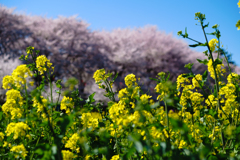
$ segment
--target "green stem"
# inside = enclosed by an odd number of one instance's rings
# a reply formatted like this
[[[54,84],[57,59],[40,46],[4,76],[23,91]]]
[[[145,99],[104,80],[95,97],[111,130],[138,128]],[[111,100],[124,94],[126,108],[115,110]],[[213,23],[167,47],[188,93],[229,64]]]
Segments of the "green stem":
[[[59,143],[61,143],[61,140],[60,142],[57,140],[58,138],[55,133],[53,129],[52,124],[51,125],[49,114],[48,116],[47,112],[45,107],[45,113],[47,114],[48,120],[48,124],[54,138],[54,142],[56,143],[57,147],[57,156],[59,160],[60,160],[64,159],[62,157],[61,151],[61,147]]]
[[[222,111],[220,104],[219,93],[219,86],[217,76],[216,70],[216,66],[213,65],[215,80],[216,87],[217,93],[217,102],[216,111],[218,114],[218,109],[219,107]],[[207,46],[210,53],[210,57],[212,61],[212,63],[214,63],[213,54],[212,56],[212,51],[211,51],[209,46],[207,37],[203,26],[203,24],[201,21],[201,26],[205,37],[206,43],[207,41]],[[221,136],[222,142],[224,147],[224,144],[225,146],[223,136]]]
[[[118,145],[117,135],[116,128],[114,128],[115,132],[115,138],[116,144],[115,142],[116,145],[117,153],[119,156],[120,153]]]
[[[60,96],[61,92],[60,93],[61,89],[60,89],[58,97],[56,104],[55,110],[56,110],[56,106],[57,107]]]
[[[200,44],[204,44],[200,42],[188,37],[185,37],[190,40],[191,40]]]
[[[40,82],[39,77],[38,70],[36,70],[37,74],[37,78],[38,82],[37,86],[40,86]],[[34,58],[32,54],[31,54],[33,61],[35,65],[35,68],[37,68],[36,62],[36,58]]]
[[[50,83],[50,89],[51,99],[51,103],[53,103],[52,89],[52,86],[53,88],[51,77],[49,72],[49,74],[48,79]],[[51,72],[49,70],[46,71]]]
[[[25,118],[28,114],[27,115],[28,107],[29,106],[28,103],[28,99],[27,88],[26,84],[24,85],[25,91],[26,101],[26,105],[24,113],[25,113]]]
[[[116,102],[113,91],[110,85],[110,84],[106,78],[105,83],[110,90],[110,91],[112,94],[112,101]]]
[[[50,92],[51,96],[51,103],[53,103],[52,89],[52,82],[49,76],[50,82],[50,90],[51,94]],[[51,113],[53,117],[53,105],[51,105]]]
[[[164,101],[165,107],[166,116],[167,120],[167,132],[170,132],[169,131],[169,122],[168,111],[166,101]],[[168,134],[169,134],[170,133],[168,133]]]
[[[214,124],[213,131],[212,135],[213,133],[212,138],[211,144],[213,144],[214,139],[213,141],[215,130],[216,120],[214,118]]]
[[[30,160],[32,160],[35,152],[33,150],[32,156],[31,154]],[[40,135],[35,146],[36,147],[37,146],[41,136]]]

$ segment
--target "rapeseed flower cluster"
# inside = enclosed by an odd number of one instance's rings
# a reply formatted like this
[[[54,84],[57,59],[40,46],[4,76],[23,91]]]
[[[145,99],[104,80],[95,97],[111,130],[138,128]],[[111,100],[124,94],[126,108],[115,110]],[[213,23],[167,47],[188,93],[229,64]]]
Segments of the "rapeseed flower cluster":
[[[2,111],[3,111],[5,115],[10,116],[11,116],[11,119],[17,119],[21,118],[24,111],[23,107],[22,109],[23,102],[23,98],[20,93],[21,92],[13,89],[10,90],[8,90],[6,94],[7,98],[6,96],[6,101],[3,105],[2,107]]]
[[[103,88],[103,90],[106,86],[103,84],[102,86],[102,82],[106,80],[109,76],[109,74],[106,74],[105,69],[100,69],[98,70],[94,73],[93,77],[96,83],[98,84],[99,88]],[[112,87],[112,84],[109,85]]]
[[[217,64],[215,69],[216,71],[217,78],[219,78],[220,74],[222,77],[224,72],[225,74],[225,69],[220,68],[225,66],[223,65],[225,64]],[[213,63],[211,59],[210,59],[207,65],[208,65],[208,71],[210,72],[210,76],[214,79],[215,79],[214,68],[213,67]]]
[[[192,79],[193,88],[194,87],[195,88],[200,87],[200,85],[202,81],[202,75],[198,74]]]
[[[12,72],[12,76],[16,83],[16,85],[19,89],[22,83],[24,86],[26,83],[26,79],[29,75],[31,77],[33,76],[31,72],[30,73],[30,69],[27,67],[28,66],[24,64],[19,66]]]
[[[43,118],[47,118],[45,111],[44,113],[44,109],[45,107],[48,111],[47,106],[47,101],[48,103],[47,99],[46,99],[42,96],[40,97],[42,102],[39,102],[34,96],[33,101],[33,107],[37,107],[37,111]]]
[[[216,45],[218,49],[217,43],[218,45],[218,40],[216,39],[211,39],[209,42],[209,46],[211,51],[214,52],[215,50]]]
[[[95,80],[95,82],[100,82],[101,80],[105,80],[106,77],[104,76],[105,74],[105,69],[101,69],[97,70],[94,74],[93,77]]]
[[[12,137],[15,139],[18,139],[20,136],[21,138],[27,135],[26,132],[31,129],[30,128],[27,124],[23,123],[25,122],[20,122],[16,123],[12,122],[9,124],[8,125],[5,132],[6,134],[6,136],[10,136],[13,132],[14,136]]]
[[[187,78],[182,76],[185,74],[182,74],[178,76],[177,79],[177,90],[179,90],[178,93],[179,96],[181,92],[180,91],[181,86],[182,88],[189,84],[190,82],[191,81]]]
[[[76,151],[78,154],[80,151],[79,143],[80,139],[80,135],[79,137],[78,133],[75,133],[69,138],[70,139],[66,142],[65,147],[71,149],[72,151]]]
[[[3,141],[4,140],[4,136],[5,136],[3,132],[0,132],[0,141]]]
[[[223,117],[226,119],[225,122],[231,123],[225,118],[229,117],[233,118],[234,121],[238,121],[240,120],[238,116],[239,112],[238,105],[239,107],[239,104],[237,100],[236,91],[236,87],[234,83],[231,82],[235,82],[240,80],[239,79],[236,73],[229,74],[227,80],[228,78],[228,83],[223,87],[220,89],[219,93],[222,99],[221,100],[222,106],[222,110],[219,110],[219,114],[223,114]],[[225,113],[222,113],[223,112]],[[225,117],[226,116],[228,117]]]
[[[153,97],[146,94],[143,94],[140,98],[143,104],[147,104],[149,101],[148,102],[149,98]]]
[[[31,77],[33,76],[30,70],[27,66],[27,65],[24,64],[19,66],[14,70],[13,69],[12,75],[7,75],[4,77],[2,82],[4,90],[5,89],[11,89],[12,87],[13,86],[17,86],[15,87],[19,88],[23,87],[21,86],[26,84],[26,79],[29,75]]]
[[[115,155],[110,159],[113,160],[119,160],[120,159],[119,155]]]
[[[77,156],[73,155],[75,154],[73,153],[68,150],[62,150],[63,158],[63,160],[71,160],[75,158]]]
[[[83,113],[81,118],[82,120],[81,124],[82,123],[84,127],[88,128],[92,127],[93,129],[97,127],[98,127],[99,121],[103,120],[102,119],[101,115],[99,113],[95,112],[95,113],[93,112],[91,113]]]
[[[137,87],[136,79],[134,74],[130,74],[126,76],[124,80],[125,80],[125,83],[129,89],[131,87],[135,84]]]
[[[73,109],[74,103],[72,102],[72,98],[71,98],[64,96],[61,102],[60,110],[61,109],[62,110],[66,110],[66,113],[69,114],[70,114],[71,110]]]
[[[40,55],[42,56],[38,56],[36,60],[36,68],[37,66],[39,73],[40,71],[40,75],[43,75],[44,73],[44,72],[48,71],[46,70],[52,66],[52,63],[50,63],[50,59],[49,61],[45,55]],[[52,70],[54,70],[54,67],[52,67]]]
[[[4,85],[2,87],[6,90],[7,89],[11,89],[12,87],[13,84],[14,86],[15,82],[12,76],[6,75],[3,79],[2,84]]]
[[[12,152],[14,152],[15,156],[15,158],[21,157],[25,158],[26,157],[28,152],[25,148],[23,144],[15,146],[14,146],[9,150]]]

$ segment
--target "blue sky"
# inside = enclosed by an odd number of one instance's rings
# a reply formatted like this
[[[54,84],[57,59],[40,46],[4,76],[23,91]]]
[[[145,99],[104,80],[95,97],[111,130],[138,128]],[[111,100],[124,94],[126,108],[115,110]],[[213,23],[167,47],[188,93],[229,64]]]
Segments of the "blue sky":
[[[24,13],[28,15],[35,15],[44,16],[48,18],[56,18],[60,15],[68,17],[77,14],[78,17],[90,24],[89,29],[94,30],[106,30],[110,31],[116,28],[130,28],[143,27],[146,25],[156,25],[160,31],[164,31],[168,34],[172,34],[174,38],[183,39],[177,36],[178,30],[184,30],[186,26],[190,37],[204,43],[204,36],[200,26],[194,25],[199,22],[193,19],[196,12],[200,12],[206,15],[206,23],[209,22],[210,27],[205,30],[210,33],[214,31],[211,27],[215,24],[219,24],[222,37],[220,39],[227,51],[233,55],[233,59],[240,67],[240,31],[235,26],[236,22],[240,19],[240,9],[237,5],[238,0],[41,0],[37,1],[29,0],[0,0],[0,4],[1,4],[9,8],[16,7],[15,13]],[[198,47],[192,49],[201,52],[206,50],[208,48]],[[193,44],[195,43],[184,39],[188,44]],[[215,38],[212,36],[208,36],[208,40]]]

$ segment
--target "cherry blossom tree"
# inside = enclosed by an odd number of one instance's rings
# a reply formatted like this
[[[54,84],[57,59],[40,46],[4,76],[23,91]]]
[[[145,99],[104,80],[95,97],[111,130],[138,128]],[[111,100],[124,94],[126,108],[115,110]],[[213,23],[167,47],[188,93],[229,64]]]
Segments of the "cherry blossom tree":
[[[196,74],[202,74],[208,67],[198,63],[196,59],[206,59],[204,54],[191,50],[186,42],[175,38],[170,34],[158,30],[157,26],[146,26],[141,28],[127,29],[116,29],[112,31],[92,31],[88,28],[89,24],[74,16],[68,18],[60,16],[56,19],[51,19],[39,16],[33,16],[22,14],[13,14],[13,9],[9,9],[0,5],[0,55],[4,60],[0,65],[0,69],[5,69],[2,67],[12,62],[7,60],[2,57],[7,55],[9,59],[15,59],[25,52],[26,47],[33,46],[41,52],[39,53],[48,57],[55,67],[54,76],[55,74],[55,80],[60,79],[66,80],[71,77],[77,78],[79,82],[77,88],[83,98],[96,91],[95,99],[104,101],[108,100],[104,96],[104,91],[98,88],[92,77],[94,72],[98,69],[105,68],[106,70],[119,75],[114,86],[114,92],[124,87],[124,77],[131,73],[135,74],[137,78],[141,78],[141,85],[144,92],[151,91],[147,94],[152,95],[155,100],[157,96],[154,91],[156,83],[148,78],[155,78],[158,72],[170,72],[172,81],[175,81],[178,75],[190,72],[183,66],[188,63],[194,63],[192,70]],[[11,74],[9,69],[2,72],[1,78],[7,74]],[[240,69],[231,63],[232,68],[239,73]],[[20,64],[20,61],[16,61],[16,64]],[[22,63],[29,63],[27,60]]]

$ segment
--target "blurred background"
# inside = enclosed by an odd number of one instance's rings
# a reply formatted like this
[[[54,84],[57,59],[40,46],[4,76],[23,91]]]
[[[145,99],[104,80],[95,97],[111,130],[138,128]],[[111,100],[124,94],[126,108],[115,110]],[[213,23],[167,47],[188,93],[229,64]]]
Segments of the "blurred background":
[[[62,0],[43,0],[39,1],[21,0],[0,0],[0,62],[0,79],[9,74],[21,63],[30,63],[18,61],[18,57],[22,54],[26,54],[25,49],[30,45],[41,51],[40,54],[46,55],[55,66],[55,81],[58,79],[63,79],[64,83],[71,77],[77,78],[77,82],[74,87],[80,91],[82,97],[86,97],[91,93],[96,92],[95,99],[102,101],[107,100],[103,95],[104,91],[100,90],[93,80],[92,76],[95,71],[100,68],[104,68],[113,73],[120,73],[113,88],[116,91],[124,87],[124,78],[128,73],[133,73],[138,77],[142,77],[143,90],[148,91],[154,95],[154,88],[156,83],[149,80],[149,77],[155,77],[159,71],[169,71],[171,74],[171,80],[175,80],[178,75],[188,71],[183,67],[187,63],[194,63],[193,69],[195,73],[203,73],[207,67],[197,63],[196,58],[205,59],[203,52],[208,48],[203,47],[189,48],[188,44],[196,44],[193,42],[176,35],[181,29],[184,33],[186,27],[190,38],[194,39],[203,43],[205,42],[203,33],[199,24],[194,18],[196,12],[200,12],[206,15],[205,23],[209,23],[209,27],[205,29],[207,33],[213,32],[212,26],[219,23],[221,35],[220,40],[229,55],[229,59],[232,63],[231,67],[233,67],[238,74],[240,62],[240,47],[239,43],[240,39],[240,33],[235,26],[236,22],[240,19],[240,9],[237,4],[239,0],[210,0],[193,1],[185,0],[171,0],[167,1],[161,0],[141,1],[133,0],[129,1],[125,0],[117,1],[103,0],[99,1],[95,0],[70,0],[66,1]],[[208,40],[216,37],[208,36]],[[2,89],[1,94],[6,93]]]

